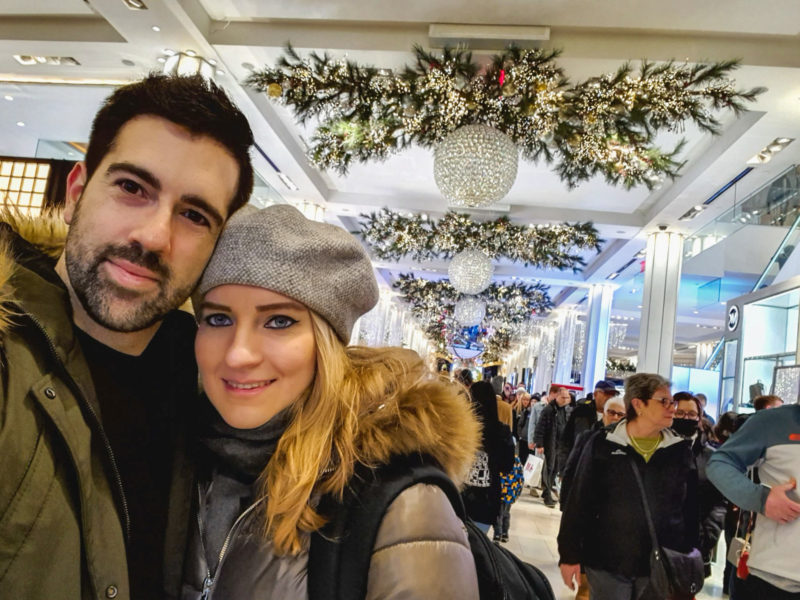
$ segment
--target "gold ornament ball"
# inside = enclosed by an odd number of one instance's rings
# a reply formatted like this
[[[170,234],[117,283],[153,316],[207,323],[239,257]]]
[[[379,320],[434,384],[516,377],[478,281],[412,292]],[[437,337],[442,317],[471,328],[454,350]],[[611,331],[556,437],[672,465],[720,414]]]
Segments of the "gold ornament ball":
[[[543,83],[540,83],[536,85],[536,92],[539,93],[545,92],[548,88],[547,84]]]
[[[277,83],[270,83],[267,87],[267,93],[269,97],[276,98],[281,96],[283,90],[281,85]]]

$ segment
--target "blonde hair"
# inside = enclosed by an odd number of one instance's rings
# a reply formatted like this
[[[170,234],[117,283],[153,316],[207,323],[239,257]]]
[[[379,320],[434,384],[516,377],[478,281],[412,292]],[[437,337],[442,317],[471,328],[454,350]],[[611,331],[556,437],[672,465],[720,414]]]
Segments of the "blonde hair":
[[[462,420],[457,431],[414,410],[444,397],[462,396],[464,413],[469,413],[469,403],[460,386],[444,381],[430,373],[416,353],[398,348],[345,347],[324,319],[310,311],[316,342],[316,375],[310,387],[293,405],[291,420],[261,478],[261,497],[267,497],[264,522],[264,534],[278,554],[296,554],[306,548],[308,533],[318,530],[326,523],[326,518],[314,509],[311,500],[319,494],[331,494],[340,500],[357,464],[375,465],[387,462],[392,455],[425,450],[426,445],[437,449],[443,469],[457,481],[466,473],[453,471],[462,467],[457,457],[463,453],[463,447],[447,457],[448,443],[461,444],[477,449],[480,437],[479,425],[473,417]],[[400,404],[404,404],[402,428],[413,430],[414,436],[394,436],[400,424]],[[450,442],[444,443],[448,436],[455,436]]]

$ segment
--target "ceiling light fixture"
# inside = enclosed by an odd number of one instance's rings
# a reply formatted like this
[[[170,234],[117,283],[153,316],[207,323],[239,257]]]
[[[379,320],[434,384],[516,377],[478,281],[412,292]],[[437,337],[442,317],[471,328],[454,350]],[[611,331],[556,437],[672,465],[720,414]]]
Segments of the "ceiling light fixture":
[[[9,95],[5,95],[4,98],[7,101],[12,101],[14,100],[13,96]]]
[[[145,3],[141,0],[122,0],[123,4],[130,10],[149,10]]]
[[[161,31],[161,29],[159,26],[155,25],[151,27],[152,31],[156,32],[157,33]]]
[[[688,221],[693,219],[704,210],[705,207],[702,205],[696,205],[684,213],[680,218],[679,216],[679,221]]]
[[[282,172],[277,172],[279,179],[283,182],[286,187],[292,191],[299,191],[299,187],[289,178],[289,176]]]
[[[787,146],[794,141],[794,138],[780,137],[775,139],[766,146],[757,154],[747,161],[747,164],[754,165],[760,165],[768,163],[775,154],[782,151]]]
[[[67,56],[56,56],[26,55],[16,54],[12,56],[18,63],[24,66],[46,65],[55,66],[79,66],[80,62],[73,57]]]
[[[21,121],[19,121],[15,124],[19,127],[24,127],[25,125],[25,123]]]

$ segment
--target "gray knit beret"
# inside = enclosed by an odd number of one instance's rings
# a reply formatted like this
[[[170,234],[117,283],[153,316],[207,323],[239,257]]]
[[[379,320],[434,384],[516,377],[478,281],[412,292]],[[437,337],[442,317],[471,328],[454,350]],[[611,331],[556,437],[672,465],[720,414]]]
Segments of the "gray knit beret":
[[[379,297],[378,287],[370,260],[363,247],[350,233],[339,227],[309,220],[297,209],[288,205],[275,205],[255,211],[247,207],[237,212],[229,219],[195,293],[199,300],[211,289],[224,284],[250,285],[272,290],[300,302],[327,320],[341,340],[347,345],[356,320],[376,305]]]

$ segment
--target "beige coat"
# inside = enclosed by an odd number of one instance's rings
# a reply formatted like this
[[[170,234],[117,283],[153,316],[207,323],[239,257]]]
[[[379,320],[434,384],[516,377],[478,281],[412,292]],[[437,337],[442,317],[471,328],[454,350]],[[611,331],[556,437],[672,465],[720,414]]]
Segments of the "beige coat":
[[[514,432],[513,421],[513,412],[512,408],[510,404],[501,399],[497,399],[498,413],[498,418],[500,422],[508,426],[511,431]]]

